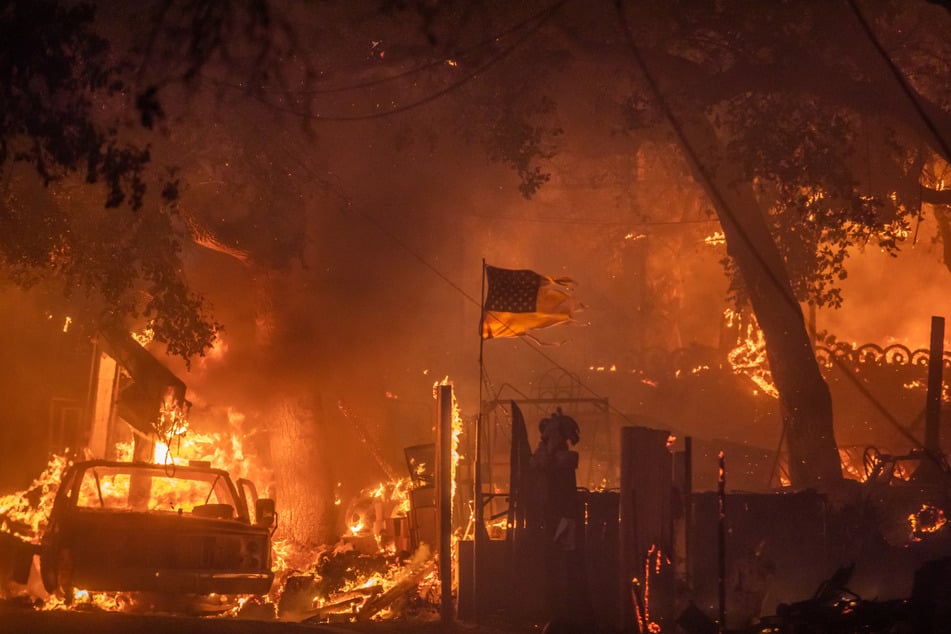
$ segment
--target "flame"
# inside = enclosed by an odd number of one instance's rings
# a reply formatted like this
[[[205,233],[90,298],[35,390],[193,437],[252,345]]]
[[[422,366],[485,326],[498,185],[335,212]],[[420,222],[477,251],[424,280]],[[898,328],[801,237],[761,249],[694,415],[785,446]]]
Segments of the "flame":
[[[235,479],[246,478],[267,490],[273,482],[272,474],[253,452],[248,452],[242,440],[249,435],[243,432],[244,415],[229,410],[229,430],[219,433],[196,433],[190,425],[184,408],[172,399],[165,399],[155,425],[153,460],[158,464],[180,464],[199,460],[228,471]],[[398,584],[407,584],[425,601],[436,604],[438,575],[428,548],[423,544],[408,561],[399,561],[395,550],[377,539],[377,552],[372,555],[388,562],[386,569],[368,574],[358,574],[341,589],[325,597],[313,597],[314,606],[341,604],[353,615],[365,608],[371,600]],[[38,544],[60,480],[69,462],[66,456],[53,456],[44,471],[26,491],[0,497],[0,528]],[[284,540],[272,540],[272,569],[278,582],[264,602],[276,605],[289,575],[314,569],[331,554],[345,553],[354,547],[343,540],[335,546],[308,549]],[[109,612],[133,609],[135,599],[132,594],[120,592],[101,593],[78,588],[73,604],[67,607],[58,597],[42,597],[36,608],[46,610],[83,608],[90,605]],[[410,511],[411,477],[382,483],[365,490],[366,497],[390,518],[407,517]],[[456,496],[456,468],[460,459],[459,443],[463,428],[457,400],[452,394],[452,495]],[[99,488],[106,503],[119,497],[129,483],[118,476],[101,478]],[[165,507],[185,503],[181,495],[170,490],[158,490],[153,493]],[[116,444],[115,453],[118,460],[128,461],[133,459],[133,441]],[[365,517],[346,526],[349,536],[363,535],[371,525]],[[238,616],[247,597],[229,597],[235,600],[235,607],[222,616]],[[378,605],[371,610],[373,619],[393,617],[392,608],[381,609]],[[91,491],[83,485],[79,497],[93,495],[98,504],[99,490]],[[452,546],[455,550],[459,536],[455,533]],[[448,377],[437,385],[449,385]]]
[[[238,412],[230,411],[228,416],[231,429],[227,432],[199,434],[190,431],[179,409],[164,406],[162,414],[175,442],[167,444],[161,441],[155,441],[154,461],[158,464],[184,464],[192,460],[208,462],[211,466],[227,470],[235,479],[246,478],[258,485],[271,486],[272,474],[254,454],[245,451],[242,440],[244,436],[240,428],[245,418]],[[33,544],[39,544],[44,526],[51,510],[62,476],[70,461],[67,455],[53,454],[42,472],[27,489],[0,497],[0,531],[7,532]],[[128,593],[99,593],[77,588],[74,604],[67,606],[56,596],[43,596],[37,606],[41,610],[80,609],[90,606],[109,611],[124,611],[134,607],[134,601]],[[171,485],[165,486],[155,479],[153,497],[160,505],[180,505],[186,502],[188,491],[173,491]],[[121,498],[129,483],[120,477],[103,476],[100,484],[103,497],[107,501]],[[272,545],[272,567],[275,572],[285,569],[289,549],[285,543],[276,540]],[[116,460],[130,462],[133,458],[133,441],[116,443]],[[82,485],[79,497],[99,494],[89,490],[87,482]]]
[[[383,571],[366,572],[355,566],[346,568],[347,580],[337,590],[309,597],[311,618],[319,620],[331,614],[353,616],[363,612],[377,621],[395,617],[392,605],[382,606],[374,600],[400,585],[413,590],[424,601],[434,606],[439,599],[436,594],[438,575],[433,564],[434,560],[426,544],[422,544],[407,562],[398,560],[395,541],[387,541],[383,533],[384,519],[407,518],[410,512],[410,493],[414,479],[407,477],[384,482],[365,488],[350,506],[345,517],[346,533],[343,539],[331,549],[316,549],[309,552],[294,552],[290,545],[279,541],[274,544],[275,575],[286,583],[292,571],[303,571],[318,581],[323,563],[335,558],[355,557],[356,544],[365,549],[368,537],[373,537],[377,547],[376,553],[363,555],[375,561],[385,558],[389,562]],[[462,420],[454,393],[452,403],[451,468],[452,496],[456,494],[456,467],[460,459],[459,441],[462,431]],[[424,464],[415,464],[414,468],[417,474],[428,470]],[[459,535],[453,534],[452,549],[456,548]],[[433,386],[450,385],[447,377]],[[277,590],[278,596],[284,592],[282,587]]]
[[[385,518],[404,517],[408,516],[410,509],[409,491],[412,487],[410,477],[388,482],[381,482],[377,486],[363,489],[357,499],[348,510],[346,521],[348,530],[351,536],[369,535],[372,533],[381,549],[385,546],[380,532]]]
[[[764,334],[759,328],[754,316],[748,315],[743,316],[748,320],[744,328],[740,320],[740,315],[728,308],[724,313],[729,327],[738,326],[739,331],[737,345],[728,355],[728,360],[732,367],[734,373],[745,375],[761,390],[766,394],[774,398],[779,398],[779,393],[773,381],[768,366]]]
[[[842,467],[843,475],[845,478],[863,482],[867,480],[868,476],[864,462],[861,454],[856,455],[856,453],[848,448],[840,447],[839,450],[840,463]]]
[[[451,390],[452,395],[451,412],[452,417],[451,430],[452,445],[451,452],[451,468],[450,472],[452,508],[455,508],[456,492],[456,475],[457,467],[461,458],[459,451],[459,442],[463,427],[462,419],[459,411],[458,402],[455,395],[455,390]],[[434,399],[436,394],[436,388],[440,386],[452,385],[447,376],[442,381],[434,384]]]
[[[147,347],[154,339],[155,334],[151,321],[143,330],[136,332],[132,332],[130,333],[134,340],[143,347]]]
[[[923,534],[935,533],[941,530],[947,523],[947,518],[943,509],[937,507],[929,504],[922,504],[919,510],[909,515],[908,518],[912,531],[913,537],[913,541],[921,541]]]
[[[647,631],[654,633],[661,631],[659,624],[650,620],[650,586],[652,576],[660,574],[664,565],[670,565],[670,559],[663,553],[661,548],[654,544],[650,548],[644,562],[643,606],[643,613],[642,618],[643,622],[647,624]]]
[[[166,392],[161,403],[157,419],[152,424],[153,428],[161,441],[170,446],[172,440],[184,436],[188,429],[189,424],[187,418],[187,405],[179,402],[175,396],[173,388],[169,388]]]
[[[65,455],[54,454],[42,473],[24,490],[0,497],[0,531],[9,533],[38,545],[42,534],[41,529],[45,523],[51,509],[60,480],[69,462]]]

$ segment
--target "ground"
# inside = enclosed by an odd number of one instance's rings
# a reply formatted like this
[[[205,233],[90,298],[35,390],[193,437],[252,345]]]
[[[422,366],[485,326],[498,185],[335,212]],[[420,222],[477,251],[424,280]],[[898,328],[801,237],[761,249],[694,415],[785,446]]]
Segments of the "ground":
[[[38,611],[13,603],[0,602],[0,634],[73,634],[94,632],[98,634],[213,634],[483,634],[516,634],[541,632],[541,625],[476,624],[460,622],[441,623],[440,621],[398,620],[363,623],[313,624],[226,618],[197,618],[157,615],[135,615],[96,611]]]

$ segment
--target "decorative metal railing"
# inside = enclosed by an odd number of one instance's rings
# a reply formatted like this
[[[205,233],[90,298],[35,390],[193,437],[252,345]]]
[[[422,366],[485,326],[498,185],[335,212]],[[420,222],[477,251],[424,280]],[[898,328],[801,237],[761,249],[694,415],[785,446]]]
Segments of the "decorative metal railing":
[[[892,344],[885,346],[869,343],[858,346],[840,343],[830,346],[819,345],[815,348],[817,361],[825,367],[833,367],[835,360],[844,361],[851,365],[865,365],[869,364],[895,366],[928,366],[930,362],[930,350],[925,348],[911,349],[902,344]],[[951,368],[951,351],[945,350],[942,359],[944,368]]]
[[[731,368],[727,352],[711,347],[697,345],[673,350],[658,348],[648,348],[638,352],[630,352],[623,365],[614,366],[611,371],[621,374],[636,373],[654,379],[661,379],[685,376],[702,368],[714,370]],[[927,367],[930,359],[930,350],[926,348],[912,349],[902,344],[891,344],[884,346],[872,343],[858,345],[842,343],[830,345],[817,345],[814,352],[821,368],[831,368],[836,365],[844,365],[848,367],[868,366],[909,367]],[[944,368],[951,369],[951,350],[945,350],[942,358]],[[598,365],[589,369],[597,371],[606,369]]]

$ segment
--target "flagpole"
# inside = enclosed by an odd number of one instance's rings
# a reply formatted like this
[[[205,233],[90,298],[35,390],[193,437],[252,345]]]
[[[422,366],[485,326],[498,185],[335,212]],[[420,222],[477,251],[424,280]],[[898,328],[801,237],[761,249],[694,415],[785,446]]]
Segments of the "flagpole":
[[[474,523],[472,569],[472,609],[473,619],[476,623],[480,622],[479,593],[479,571],[481,555],[480,543],[482,539],[483,527],[483,510],[481,457],[483,406],[484,360],[483,356],[484,346],[483,328],[485,317],[486,263],[483,257],[482,264],[482,286],[480,295],[479,352],[479,411],[476,421],[474,471],[473,477],[474,483]]]

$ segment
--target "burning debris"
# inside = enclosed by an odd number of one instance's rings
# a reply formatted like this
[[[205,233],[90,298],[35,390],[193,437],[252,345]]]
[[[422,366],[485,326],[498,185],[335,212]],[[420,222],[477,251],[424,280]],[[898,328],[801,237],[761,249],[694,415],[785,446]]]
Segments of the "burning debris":
[[[283,582],[278,603],[278,615],[282,620],[316,622],[362,620],[423,613],[434,614],[435,600],[430,593],[433,584],[425,580],[434,573],[434,559],[426,545],[420,547],[412,558],[405,560],[384,552],[371,553],[361,552],[346,542],[342,542],[319,554],[309,569],[301,572],[290,571]]]
[[[151,588],[151,573],[136,579],[128,576],[128,565],[179,561],[194,569],[204,564],[183,559],[191,552],[214,570],[221,566],[206,558],[233,551],[225,542],[209,551],[197,545],[208,539],[234,541],[234,537],[193,538],[177,532],[183,516],[197,516],[209,530],[245,516],[259,525],[269,508],[243,501],[250,480],[242,478],[233,485],[226,472],[210,468],[211,460],[185,459],[163,447],[154,465],[100,461],[73,463],[64,456],[54,456],[45,472],[25,491],[0,498],[0,572],[5,576],[4,597],[20,597],[43,609],[93,608],[107,611],[204,613],[298,621],[366,620],[410,613],[424,615],[433,611],[434,557],[424,543],[411,553],[406,550],[409,544],[386,537],[393,524],[374,519],[382,516],[407,521],[409,478],[377,486],[363,496],[381,516],[353,514],[349,532],[335,546],[312,550],[295,548],[281,539],[251,548],[250,541],[233,552],[245,561],[272,562],[255,575],[257,587],[203,587],[173,576],[160,588]],[[220,461],[223,439],[215,436],[184,436],[178,446],[185,455],[217,456],[201,450],[215,448]],[[148,526],[127,527],[132,515],[115,513],[131,503],[148,513]],[[123,578],[102,576],[121,561]],[[84,543],[65,542],[56,535],[78,534]],[[97,514],[106,522],[96,529],[88,523]],[[114,591],[90,591],[99,586],[114,587]],[[77,522],[84,526],[74,530],[65,525]],[[134,542],[122,537],[135,535]]]

